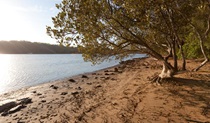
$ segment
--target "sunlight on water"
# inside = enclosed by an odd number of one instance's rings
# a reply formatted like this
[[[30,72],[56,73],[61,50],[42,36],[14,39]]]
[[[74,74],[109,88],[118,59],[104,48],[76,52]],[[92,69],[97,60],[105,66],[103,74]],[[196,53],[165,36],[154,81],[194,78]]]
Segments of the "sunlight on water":
[[[102,64],[93,66],[90,62],[84,62],[84,61],[81,54],[66,54],[58,55],[60,54],[50,55],[45,54],[41,55],[17,54],[16,55],[10,54],[0,54],[0,94],[19,89],[25,87],[32,86],[64,78],[76,75],[94,71],[109,67],[117,64],[120,62],[115,60],[108,62],[103,62]],[[137,57],[142,57],[142,55],[141,55]]]
[[[12,59],[11,56],[7,55],[0,55],[0,92],[4,91],[6,89],[5,87],[10,83],[6,83],[9,82],[10,77],[9,73],[10,75],[9,69],[10,71],[11,63]]]

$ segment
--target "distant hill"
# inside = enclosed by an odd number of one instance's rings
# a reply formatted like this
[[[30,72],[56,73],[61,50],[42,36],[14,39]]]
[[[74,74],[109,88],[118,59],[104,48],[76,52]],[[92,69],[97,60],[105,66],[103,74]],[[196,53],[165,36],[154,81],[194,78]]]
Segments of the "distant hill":
[[[78,52],[77,48],[73,47],[67,47],[55,45],[53,45],[42,43],[38,43],[23,41],[0,41],[0,54],[65,54],[78,53]]]

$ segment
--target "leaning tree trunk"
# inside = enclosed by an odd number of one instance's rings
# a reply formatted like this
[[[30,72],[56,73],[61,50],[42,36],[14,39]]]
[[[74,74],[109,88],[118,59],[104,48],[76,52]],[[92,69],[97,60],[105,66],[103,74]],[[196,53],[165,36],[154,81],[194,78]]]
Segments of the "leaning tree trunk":
[[[207,37],[209,33],[210,29],[210,14],[208,17],[207,24],[207,28],[205,33],[204,34],[203,36],[199,31],[198,31],[194,25],[191,25],[194,29],[197,35],[200,42],[200,48],[205,59],[197,68],[193,69],[193,71],[197,71],[206,64],[209,60],[206,53],[204,49],[204,40],[207,40]],[[210,3],[210,1],[206,1],[208,2],[209,5]],[[210,6],[207,7],[210,8]]]
[[[197,68],[193,69],[193,71],[197,71],[206,64],[209,60],[204,49],[204,37],[202,37],[200,33],[196,30],[195,30],[198,36],[200,43],[200,47],[203,55],[205,59]]]
[[[161,79],[172,78],[175,72],[174,69],[170,64],[170,62],[169,64],[166,60],[163,64],[163,68],[161,74],[160,72],[159,76]]]
[[[158,83],[159,85],[159,82],[163,80],[168,78],[172,78],[175,73],[174,67],[169,63],[165,60],[163,63],[163,67],[162,72],[158,75],[152,78],[151,80],[154,82]]]

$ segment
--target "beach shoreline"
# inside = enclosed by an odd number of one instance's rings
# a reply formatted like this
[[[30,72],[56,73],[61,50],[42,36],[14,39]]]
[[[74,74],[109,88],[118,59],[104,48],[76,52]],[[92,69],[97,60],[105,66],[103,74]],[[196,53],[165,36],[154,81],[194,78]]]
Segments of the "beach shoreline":
[[[137,123],[152,122],[164,123],[167,122],[181,122],[185,123],[193,121],[205,122],[209,123],[210,113],[210,101],[209,103],[210,95],[210,71],[209,73],[210,64],[208,64],[201,69],[201,72],[185,72],[176,76],[175,80],[157,85],[149,81],[148,77],[153,75],[158,72],[161,72],[162,65],[160,61],[150,58],[141,58],[127,61],[117,65],[104,69],[88,73],[82,74],[59,80],[21,89],[0,95],[0,113],[5,116],[0,116],[0,122],[6,122],[11,123],[15,122],[34,123],[65,123],[86,122],[90,123],[95,122],[105,122],[109,123],[114,122],[122,123],[127,122],[139,122]],[[5,113],[1,111],[2,105],[15,101],[16,105]],[[200,63],[192,61],[188,61],[189,64],[187,69],[190,69]]]

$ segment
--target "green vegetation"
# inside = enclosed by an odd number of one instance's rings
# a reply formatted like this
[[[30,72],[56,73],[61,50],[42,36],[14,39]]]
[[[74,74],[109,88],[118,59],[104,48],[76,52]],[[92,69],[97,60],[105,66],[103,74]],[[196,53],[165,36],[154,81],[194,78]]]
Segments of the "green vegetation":
[[[0,41],[0,53],[5,54],[61,54],[74,53],[78,53],[77,48],[70,47],[66,47],[55,45],[46,44],[42,43],[35,43],[23,41]]]
[[[182,59],[182,70],[185,70],[186,63],[184,58],[189,57],[196,58],[204,55],[205,60],[195,71],[199,70],[208,60],[206,49],[209,49],[209,43],[207,43],[209,38],[210,14],[210,1],[208,0],[151,0],[124,0],[126,1],[118,0],[63,0],[62,3],[55,5],[60,11],[56,16],[52,18],[54,25],[53,27],[47,27],[47,32],[49,36],[58,40],[59,43],[67,46],[76,43],[83,54],[84,59],[93,63],[102,61],[114,56],[119,59],[133,53],[145,53],[162,61],[163,63],[163,71],[158,77],[154,79],[155,81],[164,78],[171,78],[178,70],[178,66],[177,62],[178,56]],[[173,65],[168,62],[169,57],[173,58]]]

